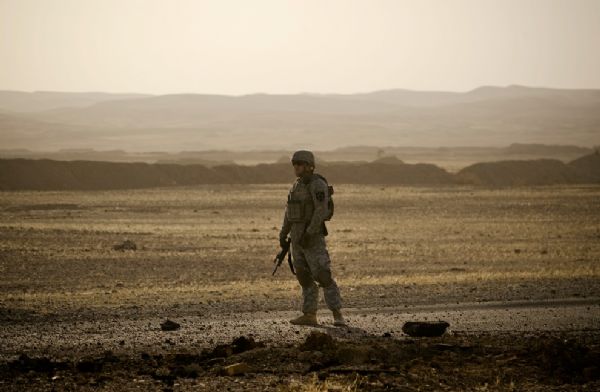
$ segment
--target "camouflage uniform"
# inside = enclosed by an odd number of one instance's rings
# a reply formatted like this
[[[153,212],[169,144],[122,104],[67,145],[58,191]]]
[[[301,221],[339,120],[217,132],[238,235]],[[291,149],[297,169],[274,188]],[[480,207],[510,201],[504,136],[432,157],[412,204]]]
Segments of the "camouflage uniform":
[[[342,305],[338,286],[332,276],[330,265],[330,258],[326,247],[324,227],[324,219],[327,215],[328,186],[326,182],[316,175],[312,174],[298,178],[290,190],[283,223],[280,233],[280,239],[286,238],[289,232],[292,243],[292,250],[293,264],[296,270],[296,276],[302,288],[303,302],[302,313],[316,313],[318,302],[318,287],[316,283],[323,288],[325,301],[329,309],[335,312],[340,310]],[[304,241],[300,241],[304,235]]]

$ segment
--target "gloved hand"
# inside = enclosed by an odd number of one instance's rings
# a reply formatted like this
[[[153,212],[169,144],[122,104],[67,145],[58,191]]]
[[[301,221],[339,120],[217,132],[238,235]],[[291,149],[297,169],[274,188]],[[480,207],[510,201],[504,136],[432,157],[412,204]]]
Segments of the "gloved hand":
[[[285,248],[287,245],[287,236],[280,236],[279,239],[280,246],[281,248]]]

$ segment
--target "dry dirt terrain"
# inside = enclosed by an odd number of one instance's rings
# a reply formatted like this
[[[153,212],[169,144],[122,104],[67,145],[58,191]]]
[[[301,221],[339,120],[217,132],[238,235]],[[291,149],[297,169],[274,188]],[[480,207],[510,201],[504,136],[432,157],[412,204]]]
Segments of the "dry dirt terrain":
[[[300,308],[300,287],[284,264],[272,278],[272,263],[288,185],[233,186],[215,185],[126,191],[0,192],[0,390],[366,390],[599,390],[600,384],[600,186],[561,186],[525,188],[336,186],[336,212],[327,236],[334,272],[342,291],[350,328],[333,328],[328,310],[321,308],[319,328],[297,328],[286,323]],[[451,324],[445,335],[437,338],[413,338],[402,333],[403,322],[411,320],[445,320]],[[169,318],[180,325],[175,331],[161,331],[161,323]],[[137,249],[113,249],[129,239]]]

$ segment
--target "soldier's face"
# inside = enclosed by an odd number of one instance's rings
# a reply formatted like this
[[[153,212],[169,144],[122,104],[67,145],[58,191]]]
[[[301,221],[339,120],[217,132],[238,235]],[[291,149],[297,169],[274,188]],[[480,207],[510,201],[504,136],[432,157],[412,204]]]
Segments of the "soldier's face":
[[[308,165],[304,162],[293,162],[293,166],[295,174],[298,177],[302,176],[308,169]]]

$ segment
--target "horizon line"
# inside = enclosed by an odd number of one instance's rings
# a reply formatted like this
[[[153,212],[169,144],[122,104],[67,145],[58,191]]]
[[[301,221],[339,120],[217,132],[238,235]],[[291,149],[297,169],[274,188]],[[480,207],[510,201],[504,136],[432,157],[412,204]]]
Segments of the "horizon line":
[[[41,150],[25,148],[10,148],[8,149],[0,148],[0,153],[5,152],[12,152],[25,151],[35,153],[51,153],[62,152],[66,153],[73,152],[120,152],[134,154],[144,154],[161,153],[168,154],[191,153],[221,152],[234,153],[255,153],[286,152],[295,151],[298,149],[284,147],[272,149],[265,149],[257,148],[238,150],[240,149],[224,149],[216,148],[200,150],[146,150],[142,151],[119,149],[110,149],[102,150],[91,147],[75,147],[71,148],[61,148],[53,150]],[[311,150],[317,153],[328,153],[335,152],[340,150],[356,148],[368,148],[384,150],[389,149],[416,148],[417,149],[505,149],[514,146],[532,146],[555,147],[568,147],[594,150],[596,146],[586,146],[575,144],[548,144],[536,142],[527,143],[521,142],[515,142],[503,145],[471,145],[449,146],[402,145],[348,145],[326,150]]]
[[[361,95],[381,92],[400,91],[422,93],[444,93],[465,94],[486,88],[508,89],[513,88],[539,89],[560,90],[576,90],[581,91],[600,90],[600,87],[589,87],[585,88],[573,87],[561,87],[539,86],[520,84],[511,84],[503,85],[486,84],[465,90],[457,90],[425,89],[421,90],[408,88],[396,87],[381,89],[358,91],[348,93],[336,92],[313,92],[307,91],[303,92],[287,93],[255,92],[240,94],[233,94],[202,92],[185,92],[151,93],[128,91],[79,90],[81,91],[67,90],[34,90],[0,89],[0,92],[7,92],[33,94],[38,93],[88,94],[134,95],[156,96],[177,95],[194,95],[215,96],[242,97],[262,95],[278,96],[301,95],[313,95],[317,96],[334,95],[346,96],[351,95]]]

